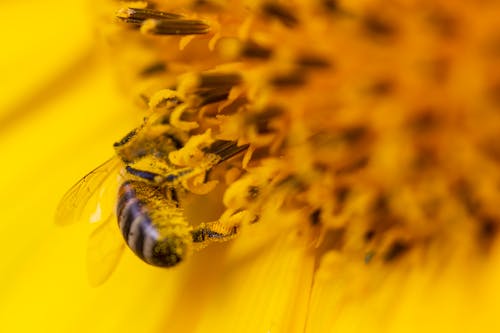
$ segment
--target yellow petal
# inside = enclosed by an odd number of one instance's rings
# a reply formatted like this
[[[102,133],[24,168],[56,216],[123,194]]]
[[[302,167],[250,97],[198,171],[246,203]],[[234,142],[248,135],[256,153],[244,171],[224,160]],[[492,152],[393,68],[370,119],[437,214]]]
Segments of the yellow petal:
[[[495,280],[499,277],[498,253],[488,261],[480,262],[458,256],[449,258],[440,264],[436,263],[432,258],[427,258],[427,263],[417,265],[393,264],[381,266],[366,264],[361,260],[349,260],[344,256],[333,252],[325,256],[315,277],[306,332],[453,332],[488,332],[497,331],[500,327],[496,312],[500,304],[499,289]]]
[[[312,280],[313,258],[307,250],[308,243],[289,230],[283,230],[283,235],[269,234],[269,226],[254,224],[230,245],[220,245],[218,249],[208,248],[193,259],[191,278],[184,283],[180,292],[182,296],[177,301],[176,310],[167,322],[174,326],[167,326],[175,332],[303,332]]]
[[[90,62],[85,75],[74,79],[68,90],[61,87],[61,94],[45,103],[38,105],[38,109],[30,113],[30,117],[3,127],[0,136],[0,148],[2,152],[2,163],[0,167],[0,199],[3,203],[3,213],[2,232],[0,236],[0,249],[3,254],[0,260],[0,292],[2,296],[0,311],[3,331],[67,331],[69,326],[82,321],[78,317],[95,292],[89,290],[85,270],[85,252],[87,232],[86,226],[63,228],[54,226],[54,211],[60,197],[71,184],[93,167],[113,154],[112,146],[103,142],[111,142],[126,132],[131,124],[122,114],[126,108],[119,104],[120,98],[114,91],[114,83],[105,66]],[[115,123],[118,116],[121,120],[120,124]]]
[[[20,113],[26,112],[25,108],[32,104],[40,103],[56,93],[64,84],[65,76],[70,75],[83,74],[85,67],[85,62],[89,57],[89,51],[92,47],[92,32],[89,27],[88,9],[84,0],[73,1],[70,6],[67,2],[57,0],[46,1],[11,1],[0,3],[0,10],[2,14],[2,29],[0,29],[0,37],[3,46],[0,55],[0,71],[2,75],[2,94],[0,98],[0,123],[4,122]]]

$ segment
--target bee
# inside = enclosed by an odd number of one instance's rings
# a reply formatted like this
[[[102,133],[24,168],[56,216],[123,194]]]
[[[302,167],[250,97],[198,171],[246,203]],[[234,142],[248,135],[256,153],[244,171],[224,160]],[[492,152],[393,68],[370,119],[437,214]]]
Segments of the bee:
[[[135,255],[148,264],[159,267],[172,267],[185,260],[193,250],[197,250],[214,241],[224,241],[233,238],[238,232],[239,224],[226,225],[220,221],[202,223],[195,227],[188,223],[179,200],[179,195],[186,192],[207,192],[207,174],[212,168],[246,150],[248,145],[238,146],[236,142],[223,140],[210,140],[210,130],[198,136],[190,136],[185,132],[162,122],[160,117],[145,120],[143,125],[127,134],[123,139],[115,144],[116,156],[95,169],[81,179],[63,197],[56,211],[56,223],[65,225],[81,219],[93,201],[97,201],[98,213],[90,217],[100,225],[90,234],[87,253],[89,279],[91,284],[98,285],[102,283],[111,275],[119,260],[125,244],[132,250]],[[110,188],[118,189],[115,199],[115,212],[103,217],[99,210],[103,195]],[[170,161],[184,149],[189,150],[187,165],[181,168]],[[119,224],[117,229],[113,219]],[[123,239],[116,238],[121,233]]]

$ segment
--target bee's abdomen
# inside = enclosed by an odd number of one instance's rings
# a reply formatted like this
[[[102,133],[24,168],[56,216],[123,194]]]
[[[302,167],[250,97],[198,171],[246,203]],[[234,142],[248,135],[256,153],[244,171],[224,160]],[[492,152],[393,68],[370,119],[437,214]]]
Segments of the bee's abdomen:
[[[126,242],[132,251],[145,262],[155,266],[167,267],[175,265],[182,260],[182,256],[185,251],[183,241],[174,235],[162,238],[154,223],[148,210],[148,205],[147,198],[144,197],[138,187],[145,185],[142,183],[131,181],[126,181],[120,187],[118,196],[117,215],[118,223],[123,236]]]

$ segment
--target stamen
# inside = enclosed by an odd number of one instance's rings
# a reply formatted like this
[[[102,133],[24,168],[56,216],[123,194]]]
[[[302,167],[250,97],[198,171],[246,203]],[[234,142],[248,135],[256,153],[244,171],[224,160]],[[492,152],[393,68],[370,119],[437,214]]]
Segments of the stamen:
[[[367,166],[370,160],[368,156],[362,156],[358,158],[353,160],[354,161],[349,162],[345,165],[341,166],[335,170],[337,175],[342,175],[350,173],[360,171],[358,170],[362,169]]]
[[[247,190],[247,194],[246,199],[249,201],[254,201],[259,195],[261,190],[260,189],[258,186],[249,186]]]
[[[334,214],[336,215],[341,214],[344,208],[349,195],[350,195],[351,191],[349,187],[345,185],[342,185],[337,188],[336,188],[334,192],[336,201],[336,205],[334,210]]]
[[[136,24],[140,24],[146,20],[151,19],[178,19],[184,17],[178,14],[159,11],[157,10],[151,9],[125,8],[119,9],[116,14],[116,17],[123,21],[127,23]]]
[[[499,221],[495,217],[489,216],[484,216],[479,219],[479,230],[478,234],[479,238],[479,243],[481,247],[488,251],[491,247],[499,231]]]
[[[241,49],[241,56],[245,57],[250,58],[269,59],[272,54],[272,50],[268,48],[266,48],[252,41],[248,41],[244,43],[243,42]]]
[[[319,225],[321,222],[320,216],[321,214],[321,209],[316,209],[311,213],[309,217],[311,225],[316,226],[314,225]]]
[[[218,155],[220,157],[220,161],[217,163],[220,163],[226,160],[247,149],[249,145],[238,146],[236,142],[232,141],[220,140],[213,142],[209,148],[204,149],[204,152]]]
[[[330,67],[330,63],[325,59],[318,56],[312,55],[301,55],[297,60],[297,65],[308,68],[318,68],[318,69]]]
[[[364,139],[369,135],[369,129],[365,127],[362,125],[352,125],[354,126],[347,127],[340,132],[340,139],[348,144],[354,144],[358,143]]]
[[[263,4],[262,9],[263,13],[267,16],[275,18],[281,22],[284,26],[291,28],[295,27],[299,22],[295,15],[294,15],[290,9],[276,3],[267,2]]]
[[[209,11],[219,10],[223,9],[222,5],[221,4],[214,1],[204,0],[194,0],[191,6],[195,11],[204,11],[202,10]]]
[[[264,134],[269,133],[273,130],[270,127],[271,121],[275,118],[281,116],[284,112],[282,108],[278,106],[269,106],[260,112],[252,114],[252,115],[247,117],[246,121],[248,125],[255,125],[256,129],[259,134]]]
[[[376,233],[375,230],[371,229],[369,229],[364,233],[363,238],[365,242],[370,242],[374,237]]]
[[[384,255],[383,259],[387,262],[392,261],[400,257],[401,256],[410,249],[410,245],[404,242],[400,241],[395,241],[390,247]]]
[[[363,24],[366,31],[371,35],[378,37],[390,37],[394,36],[397,32],[397,28],[392,23],[385,19],[381,17],[371,14],[373,15],[367,15],[363,20]]]
[[[339,5],[337,0],[324,0],[322,1],[324,8],[331,12],[335,12],[335,11],[339,10]]]
[[[230,89],[225,87],[220,88],[201,90],[196,92],[195,100],[193,103],[195,106],[200,107],[210,104],[220,102],[225,100],[228,98]]]
[[[303,71],[297,70],[296,70],[286,74],[277,75],[270,80],[271,85],[278,87],[288,87],[292,86],[292,87],[301,85],[305,84],[306,80],[305,76]]]
[[[227,60],[235,60],[239,58],[261,59],[265,60],[270,58],[273,52],[273,50],[258,44],[252,40],[242,41],[237,38],[224,37],[217,41],[216,49],[223,58]]]
[[[198,20],[170,19],[146,19],[141,26],[141,32],[146,33],[160,35],[187,35],[204,34],[208,33],[210,28],[207,24],[202,21]]]
[[[206,88],[225,87],[232,86],[236,85],[240,83],[242,79],[239,74],[231,73],[202,73],[199,77],[198,88]]]
[[[147,77],[160,73],[165,72],[167,69],[166,64],[162,62],[157,62],[159,63],[154,63],[142,69],[142,71],[138,74],[143,77]]]
[[[198,103],[196,95],[203,95],[202,91],[206,92],[212,90],[214,93],[217,88],[222,94],[224,89],[228,94],[232,87],[242,82],[242,77],[238,74],[233,73],[207,72],[204,73],[192,73],[184,75],[180,83],[177,88],[177,91],[183,96],[195,96],[194,100],[190,102],[196,104]]]

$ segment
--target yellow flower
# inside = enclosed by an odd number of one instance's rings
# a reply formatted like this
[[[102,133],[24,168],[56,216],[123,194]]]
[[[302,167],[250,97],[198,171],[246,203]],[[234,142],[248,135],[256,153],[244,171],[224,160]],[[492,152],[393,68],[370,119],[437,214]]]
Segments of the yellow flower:
[[[500,327],[496,314],[500,304],[500,254],[498,241],[500,184],[499,40],[498,2],[400,1],[295,1],[291,2],[257,1],[156,1],[150,12],[140,12],[144,2],[92,4],[93,19],[98,21],[112,61],[101,56],[106,53],[92,34],[80,2],[67,3],[51,0],[38,3],[2,4],[0,9],[7,14],[2,31],[5,51],[1,59],[5,93],[0,101],[1,200],[3,204],[0,318],[2,331],[165,332],[304,332],[497,331]],[[170,160],[180,166],[196,166],[204,155],[198,148],[215,140],[234,140],[250,146],[243,157],[219,178],[227,183],[185,208],[190,218],[204,222],[209,209],[225,204],[221,220],[230,223],[234,216],[244,215],[240,235],[229,242],[211,244],[175,268],[163,269],[148,266],[127,251],[109,280],[97,289],[88,286],[85,266],[88,231],[85,224],[59,229],[52,222],[58,200],[74,179],[113,155],[110,144],[141,123],[141,117],[168,113],[172,126],[191,135],[184,148],[172,153]],[[232,82],[217,103],[207,103],[199,89],[207,79],[218,84]],[[195,110],[182,105],[169,108],[168,100],[179,97]],[[195,184],[184,184],[191,191],[207,192],[213,188]],[[161,21],[168,11],[171,20],[182,14],[180,21]],[[189,30],[185,37],[156,36],[181,33]],[[114,86],[117,76],[122,93]]]

